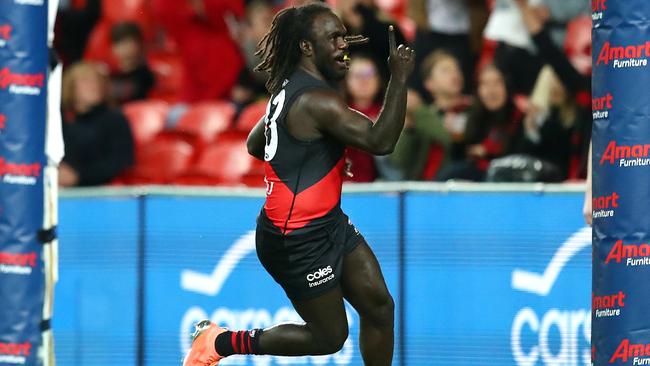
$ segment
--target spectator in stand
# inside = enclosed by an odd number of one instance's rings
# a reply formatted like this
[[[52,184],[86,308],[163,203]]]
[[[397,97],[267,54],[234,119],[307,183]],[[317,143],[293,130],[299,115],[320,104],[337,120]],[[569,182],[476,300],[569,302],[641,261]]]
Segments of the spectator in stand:
[[[114,25],[111,30],[111,42],[112,52],[117,62],[117,69],[111,73],[110,87],[111,99],[117,103],[122,104],[134,100],[145,99],[153,86],[155,81],[154,75],[146,63],[143,47],[143,40],[142,33],[139,26],[135,23],[131,22],[122,22]]]
[[[366,54],[360,53],[356,53],[352,55],[350,68],[346,77],[346,90],[348,99],[348,103],[350,107],[364,114],[374,121],[378,116],[382,106],[385,84],[379,72],[379,68],[372,57]],[[374,156],[368,153],[352,147],[348,147],[346,151],[346,156],[351,164],[351,171],[354,176],[346,178],[348,181],[361,182],[373,182],[377,177],[377,171],[374,160]]]
[[[470,34],[471,26],[470,15],[467,0],[410,0],[408,9],[409,15],[414,21],[417,28],[414,48],[418,50],[416,57],[416,67],[421,67],[424,58],[432,52],[438,49],[444,49],[453,54],[459,62],[465,79],[468,83],[472,78],[472,70],[473,58],[470,45]],[[416,74],[412,74],[410,84],[414,88],[420,92],[425,99],[428,97],[421,80]],[[469,84],[463,86],[468,90]]]
[[[69,0],[60,2],[55,25],[55,35],[54,46],[65,67],[82,59],[90,33],[99,19],[101,14],[101,0],[86,0],[82,3],[78,1],[73,1]]]
[[[268,78],[266,73],[258,72],[254,70],[261,60],[256,54],[259,43],[270,27],[275,13],[274,9],[267,1],[261,0],[253,0],[246,7],[245,19],[238,27],[238,42],[242,53],[245,59],[245,66],[240,73],[239,77],[231,92],[230,98],[237,108],[239,113],[245,106],[258,99],[266,98],[267,92],[265,85]]]
[[[556,46],[561,47],[564,45],[567,32],[567,26],[574,18],[581,16],[591,16],[591,2],[582,0],[543,0],[541,5],[546,8],[541,14],[546,19],[546,27],[552,40]],[[534,2],[529,2],[529,6],[534,4]]]
[[[508,70],[512,76],[514,92],[520,94],[530,94],[542,65],[537,55],[529,35],[522,21],[520,12],[516,5],[514,0],[496,0],[485,29],[485,38],[499,42],[494,55],[494,63],[504,70]],[[545,9],[535,6],[535,11],[546,14]]]
[[[245,71],[251,74],[262,87],[266,93],[264,86],[268,77],[263,73],[254,71],[255,67],[259,64],[260,59],[256,54],[258,50],[258,45],[271,26],[275,13],[274,9],[267,1],[261,0],[252,0],[246,7],[245,18],[240,27],[239,38],[240,44],[246,63],[246,67]]]
[[[368,53],[379,67],[380,72],[383,79],[387,80],[389,75],[386,61],[389,55],[388,40],[388,26],[395,23],[393,21],[385,18],[379,11],[373,0],[337,0],[336,9],[347,27],[349,35],[363,35],[369,38],[369,42],[361,46],[363,51]],[[397,26],[395,28],[396,44],[406,44],[405,38]]]
[[[485,30],[485,37],[499,42],[495,55],[495,62],[513,75],[515,92],[529,94],[544,63],[540,58],[537,42],[531,38],[530,30],[522,17],[521,6],[525,5],[528,13],[538,19],[542,24],[547,23],[547,31],[555,42],[555,47],[561,47],[564,42],[564,36],[567,22],[575,17],[589,12],[589,3],[583,0],[523,0],[496,0],[496,4]]]
[[[426,90],[430,93],[432,103],[423,105],[414,110],[413,114],[406,125],[394,152],[390,157],[392,165],[399,168],[403,174],[403,179],[414,180],[433,180],[450,164],[457,161],[461,161],[465,157],[464,136],[470,103],[470,99],[462,94],[463,82],[463,76],[458,60],[450,53],[443,50],[437,50],[425,58],[422,67],[422,76]]]
[[[441,172],[441,179],[460,179],[476,181],[483,181],[488,167],[491,160],[505,155],[511,152],[519,130],[523,114],[515,104],[509,83],[504,72],[495,65],[491,64],[484,67],[479,74],[477,92],[477,96],[470,110],[465,134],[466,154],[465,161],[456,163],[449,167],[445,172]]]
[[[592,123],[590,92],[591,82],[589,68],[582,68],[582,75],[557,45],[552,41],[544,18],[524,1],[517,0],[517,4],[522,12],[524,23],[531,36],[533,41],[539,52],[540,59],[552,68],[540,75],[543,90],[549,90],[539,98],[532,98],[532,107],[524,122],[525,131],[521,148],[526,152],[556,164],[560,169],[565,179],[586,178],[587,163]],[[545,82],[549,86],[543,88]]]
[[[59,184],[64,187],[101,185],[108,183],[134,163],[134,143],[128,121],[121,111],[110,108],[107,98],[108,88],[108,79],[91,63],[77,63],[68,68],[64,75],[62,89],[62,105],[66,122],[63,126],[63,134],[65,146],[65,157],[59,167]]]
[[[181,93],[184,101],[189,102],[228,98],[232,88],[244,66],[244,60],[236,43],[231,35],[231,31],[228,24],[233,18],[238,18],[244,16],[244,0],[152,0],[151,6],[157,19],[165,26],[170,35],[177,43],[183,63],[185,79]]]
[[[538,51],[539,57],[542,62],[551,66],[564,85],[572,96],[581,98],[585,104],[590,104],[591,74],[591,65],[578,64],[577,61],[586,59],[577,53],[574,58],[569,59],[560,46],[553,42],[550,33],[550,29],[546,21],[546,17],[535,8],[528,5],[525,1],[517,0],[516,4],[520,7],[524,23],[534,45]],[[590,53],[591,49],[587,47],[580,47],[579,52],[585,52]],[[591,32],[588,27],[585,32]]]
[[[561,180],[586,176],[586,167],[591,125],[591,114],[589,109],[579,105],[574,97],[570,94],[551,68],[545,67],[542,71],[535,88],[530,106],[523,123],[523,132],[518,148],[519,152],[539,158],[555,167]]]

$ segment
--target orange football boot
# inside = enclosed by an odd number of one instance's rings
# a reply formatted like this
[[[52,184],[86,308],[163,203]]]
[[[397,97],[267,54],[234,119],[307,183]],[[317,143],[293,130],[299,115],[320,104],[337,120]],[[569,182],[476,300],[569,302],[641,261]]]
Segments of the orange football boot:
[[[217,336],[227,330],[207,320],[203,320],[195,326],[195,331],[192,335],[192,344],[190,349],[183,360],[183,366],[216,366],[223,357],[216,352],[215,345],[215,341]]]

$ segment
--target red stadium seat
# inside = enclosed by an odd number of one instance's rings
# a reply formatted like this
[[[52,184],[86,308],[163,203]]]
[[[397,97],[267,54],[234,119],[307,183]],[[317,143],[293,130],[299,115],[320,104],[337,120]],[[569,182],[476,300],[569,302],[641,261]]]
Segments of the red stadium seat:
[[[184,71],[181,59],[178,54],[167,52],[152,52],[147,55],[148,64],[155,76],[155,84],[149,95],[150,98],[160,99],[172,103],[180,101],[180,93],[183,83],[183,75]]]
[[[94,27],[89,36],[84,54],[84,59],[94,62],[103,63],[109,66],[109,68],[114,69],[116,65],[116,61],[113,56],[111,50],[110,31],[113,24],[105,20],[100,20]]]
[[[240,130],[234,129],[230,129],[219,133],[216,137],[215,141],[216,143],[229,142],[239,142],[246,141],[247,137],[248,137],[249,131]]]
[[[122,21],[132,21],[138,23],[142,30],[145,39],[151,39],[152,33],[151,25],[152,23],[147,0],[102,0],[102,4],[101,8],[102,12],[102,18],[107,20],[113,24]]]
[[[267,101],[265,100],[253,103],[244,108],[241,113],[236,123],[235,128],[241,131],[250,131],[266,113]]]
[[[101,8],[103,17],[112,21],[118,21],[128,19],[136,19],[144,13],[145,9],[145,0],[102,0]]]
[[[247,186],[252,187],[265,187],[265,174],[263,162],[254,158],[250,169],[245,175],[241,177],[240,182]]]
[[[125,182],[129,184],[164,184],[171,183],[177,176],[191,165],[194,153],[194,147],[189,143],[181,139],[166,139],[155,139],[151,141],[145,146],[137,151],[135,166],[128,171],[122,179]]]
[[[259,170],[260,163],[256,163],[255,158],[249,155],[246,148],[245,140],[239,139],[237,140],[220,140],[215,144],[206,148],[201,155],[195,164],[180,177],[174,181],[179,184],[198,185],[238,185],[242,184],[242,178],[248,174]]]
[[[157,134],[165,128],[167,114],[169,107],[166,102],[155,100],[145,100],[143,101],[137,101],[125,104],[122,108],[124,113],[129,121],[136,145],[141,146],[147,143]]]
[[[235,113],[235,107],[229,102],[222,101],[220,102],[203,102],[195,104],[180,118],[175,128],[176,130],[197,136],[204,143],[208,143],[214,140],[219,133],[228,129],[232,124]]]

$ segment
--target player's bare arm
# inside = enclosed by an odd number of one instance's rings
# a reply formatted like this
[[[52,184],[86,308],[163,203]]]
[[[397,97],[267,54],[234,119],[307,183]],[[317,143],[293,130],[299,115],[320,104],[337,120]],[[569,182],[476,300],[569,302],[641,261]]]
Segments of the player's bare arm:
[[[337,92],[321,90],[305,93],[296,104],[297,109],[304,109],[309,120],[313,121],[314,128],[324,134],[332,136],[346,145],[353,146],[377,155],[384,155],[392,152],[401,133],[405,119],[407,90],[406,81],[414,66],[415,55],[413,50],[403,45],[396,46],[393,26],[389,30],[390,55],[388,60],[391,73],[382,111],[376,123],[374,123],[362,114],[348,108],[342,97]]]
[[[260,160],[264,160],[265,133],[265,117],[262,117],[254,127],[249,134],[247,140],[247,149],[249,154],[256,158]]]

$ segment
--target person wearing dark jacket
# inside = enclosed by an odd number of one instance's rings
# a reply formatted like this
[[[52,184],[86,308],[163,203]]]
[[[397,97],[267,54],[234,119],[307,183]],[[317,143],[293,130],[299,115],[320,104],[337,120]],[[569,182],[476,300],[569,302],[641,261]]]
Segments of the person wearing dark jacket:
[[[65,157],[59,167],[59,184],[64,187],[101,185],[108,183],[134,163],[134,140],[127,120],[121,111],[110,108],[107,99],[107,79],[90,63],[79,63],[70,67],[64,75],[62,101],[66,122],[63,126],[63,134],[65,146]]]
[[[89,36],[101,16],[101,0],[87,0],[83,2],[60,2],[56,17],[54,47],[64,66],[70,65],[82,59],[85,51]]]
[[[543,20],[522,0],[517,0],[525,23],[538,50],[540,59],[552,68],[557,80],[552,75],[547,78],[550,80],[549,107],[544,119],[538,111],[532,111],[524,122],[524,133],[520,150],[556,164],[563,174],[564,179],[585,178],[587,170],[587,162],[592,122],[590,98],[591,92],[591,81],[589,73],[580,73],[561,49],[554,44],[546,27]]]
[[[111,97],[116,103],[121,104],[131,101],[145,99],[155,83],[155,78],[153,73],[149,67],[144,56],[143,37],[141,30],[137,24],[132,22],[119,22],[113,26],[111,30],[111,44],[112,52],[117,62],[117,68],[111,72],[110,83]]]
[[[492,159],[498,158],[507,155],[512,151],[520,126],[523,114],[515,104],[511,87],[504,71],[494,64],[489,64],[483,68],[479,74],[477,91],[474,103],[470,109],[465,133],[466,155],[466,160],[456,166],[456,173],[461,175],[448,177],[452,178],[476,180],[483,180]]]

